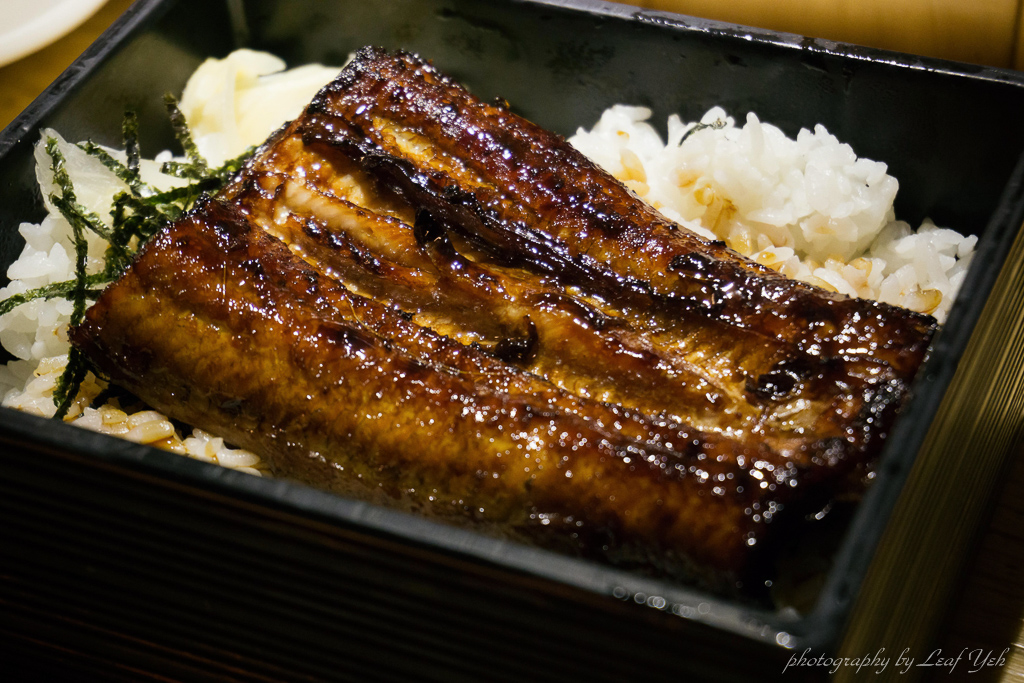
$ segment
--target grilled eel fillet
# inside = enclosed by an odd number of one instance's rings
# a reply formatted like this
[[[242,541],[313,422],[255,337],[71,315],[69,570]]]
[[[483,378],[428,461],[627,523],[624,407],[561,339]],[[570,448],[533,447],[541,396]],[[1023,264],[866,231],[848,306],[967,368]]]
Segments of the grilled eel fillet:
[[[311,259],[325,264],[351,288],[399,305],[422,323],[463,340],[520,339],[495,345],[500,356],[575,393],[622,405],[703,431],[720,433],[801,462],[825,461],[845,467],[870,462],[923,357],[935,326],[932,318],[887,305],[835,295],[786,278],[672,225],[559,138],[510,113],[502,104],[484,104],[415,56],[365,49],[332,85],[325,87],[299,119],[273,137],[225,192],[249,217]]]
[[[340,158],[330,160],[305,147],[293,134],[260,155],[225,194],[256,223],[289,243],[298,254],[324,265],[349,288],[380,300],[392,302],[413,315],[417,322],[464,341],[488,345],[494,354],[577,394],[673,418],[700,429],[716,428],[723,409],[732,412],[731,432],[752,428],[762,416],[764,409],[745,400],[741,383],[737,391],[705,368],[658,348],[629,325],[601,313],[554,283],[546,283],[529,272],[511,271],[471,260],[455,249],[447,232],[424,212],[419,213],[396,198],[377,193],[372,180]],[[352,180],[339,188],[338,177]]]
[[[757,555],[780,525],[768,525],[781,508],[808,509],[834,495],[853,472],[870,463],[927,348],[935,321],[901,309],[835,295],[781,277],[667,222],[559,139],[495,105],[483,104],[414,56],[367,49],[289,126],[274,136],[227,190],[148,244],[127,275],[104,294],[72,337],[111,378],[170,415],[218,433],[264,456],[278,473],[361,498],[455,519],[622,562],[640,561],[673,573],[715,577],[717,586],[756,573]],[[416,325],[426,323],[458,339],[484,342],[505,336],[488,355]],[[641,378],[625,391],[593,371],[604,364],[609,376]],[[522,344],[506,339],[513,329],[526,330]],[[624,409],[571,394],[622,402]]]
[[[671,223],[557,136],[511,113],[504,102],[485,103],[414,55],[364,48],[334,82],[322,89],[307,108],[297,129],[307,144],[321,143],[345,154],[419,206],[496,256],[538,271],[627,309],[636,307],[752,333],[818,357],[872,357],[911,377],[926,351],[936,323],[933,318],[884,304],[833,294],[787,278]]]
[[[672,443],[658,443],[665,434],[640,416],[576,397],[416,324],[395,309],[353,294],[251,222],[235,207],[212,198],[154,237],[122,278],[106,289],[71,338],[112,380],[173,417],[214,432],[267,458],[277,474],[310,482],[342,494],[435,517],[472,522],[476,527],[630,565],[637,562],[679,575],[706,577],[712,585],[727,585],[750,575],[755,551],[769,530],[773,513],[806,491],[802,477],[816,474],[718,435],[678,430]]]

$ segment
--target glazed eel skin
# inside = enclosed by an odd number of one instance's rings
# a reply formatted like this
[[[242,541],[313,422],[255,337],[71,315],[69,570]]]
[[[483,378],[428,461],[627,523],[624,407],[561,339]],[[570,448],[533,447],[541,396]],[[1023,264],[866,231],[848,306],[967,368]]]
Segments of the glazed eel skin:
[[[571,286],[599,295],[622,307],[641,307],[686,318],[691,316],[759,334],[818,357],[870,356],[911,377],[926,351],[936,323],[933,318],[883,304],[833,294],[783,276],[742,257],[717,242],[709,242],[669,222],[559,137],[510,112],[505,102],[485,103],[415,55],[364,48],[334,82],[323,88],[308,107],[298,129],[307,144],[320,143],[339,150],[407,196],[412,204],[428,208],[440,222],[459,230],[494,255],[546,273]]]
[[[486,104],[415,56],[367,48],[316,97],[301,117],[269,141],[225,194],[255,222],[293,245],[297,252],[328,265],[350,287],[399,306],[422,323],[463,340],[489,341],[506,360],[578,394],[619,404],[702,431],[720,433],[792,459],[864,464],[872,459],[925,353],[936,325],[933,318],[883,304],[836,295],[784,277],[671,224],[558,137],[509,112],[504,103]]]
[[[293,122],[271,137],[227,188],[153,239],[122,279],[107,289],[71,337],[103,372],[153,406],[261,454],[276,473],[356,497],[629,566],[641,566],[720,588],[759,581],[785,518],[819,510],[870,469],[935,331],[934,319],[890,306],[837,295],[785,278],[673,225],[556,136],[514,115],[504,103],[483,103],[417,56],[367,48]]]
[[[718,435],[681,431],[673,443],[658,446],[656,436],[644,442],[626,435],[650,429],[645,419],[566,394],[477,351],[409,322],[402,313],[352,293],[252,223],[236,208],[213,198],[153,238],[121,279],[106,289],[72,337],[113,381],[176,418],[212,431],[269,459],[276,472],[346,495],[456,522],[469,522],[481,529],[627,565],[645,565],[721,586],[749,577],[754,549],[770,526],[773,513],[803,489],[785,485],[789,478],[800,479],[800,467],[743,450],[736,442]]]

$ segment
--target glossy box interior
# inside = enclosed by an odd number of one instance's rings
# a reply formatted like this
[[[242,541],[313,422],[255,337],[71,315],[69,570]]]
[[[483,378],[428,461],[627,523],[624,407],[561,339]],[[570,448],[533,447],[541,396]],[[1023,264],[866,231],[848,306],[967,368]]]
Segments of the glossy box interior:
[[[37,129],[52,125],[68,138],[118,144],[122,111],[139,111],[144,154],[171,146],[160,95],[180,91],[188,75],[206,56],[222,56],[240,44],[273,51],[291,63],[341,63],[349,52],[368,43],[420,52],[485,98],[501,96],[520,114],[567,136],[615,102],[649,105],[657,122],[673,111],[692,121],[717,103],[739,119],[749,110],[792,135],[819,122],[867,158],[884,161],[901,183],[896,214],[913,223],[924,218],[982,237],[974,269],[891,438],[876,483],[858,510],[815,609],[801,617],[734,602],[670,584],[436,525],[280,481],[265,481],[4,410],[0,415],[4,505],[18,519],[12,530],[23,552],[7,571],[5,602],[24,632],[74,652],[86,649],[145,667],[157,661],[182,673],[252,671],[400,678],[423,669],[442,678],[552,678],[585,671],[594,680],[615,680],[638,671],[696,673],[721,680],[749,677],[793,648],[834,646],[884,524],[1021,219],[1020,161],[1024,143],[1024,91],[1018,74],[913,58],[598,3],[475,2],[470,0],[396,0],[389,2],[261,1],[242,3],[143,0],[0,136],[0,261],[9,264],[20,250],[17,224],[43,216],[30,160]]]

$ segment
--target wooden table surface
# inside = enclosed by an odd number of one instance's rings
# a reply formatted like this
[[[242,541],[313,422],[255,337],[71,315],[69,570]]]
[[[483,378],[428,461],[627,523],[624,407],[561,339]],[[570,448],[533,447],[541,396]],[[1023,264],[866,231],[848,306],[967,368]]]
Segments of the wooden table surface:
[[[81,26],[56,42],[29,56],[0,68],[0,129],[6,126],[40,94],[80,54],[111,24],[132,4],[132,0],[109,0],[98,12]]]
[[[1024,495],[1024,454],[1018,453],[996,501],[991,521],[977,541],[977,552],[968,567],[959,601],[951,607],[943,649],[951,653],[961,652],[963,648],[982,648],[999,653],[1008,647],[1007,664],[1001,669],[992,669],[984,675],[971,678],[980,682],[985,680],[1024,681]]]
[[[820,3],[804,0],[770,3],[741,0],[729,4],[703,0],[636,0],[634,4],[807,34],[999,66],[1024,68],[1017,0],[986,0],[970,6],[976,10],[966,25],[975,31],[963,31],[963,17],[955,11],[962,3],[943,0],[922,0],[900,4],[900,10],[918,22],[903,34],[884,30],[886,23],[878,18],[892,2]],[[999,653],[1009,647],[1006,665],[971,676],[971,680],[1024,680],[1024,512],[1024,458],[1017,457],[1004,481],[1004,489],[995,501],[991,522],[980,537],[963,583],[963,593],[951,607],[941,646],[948,652],[980,647]],[[49,47],[0,69],[0,127],[5,126],[74,60],[89,44],[131,4],[131,0],[111,0],[85,24]],[[782,12],[778,5],[805,10],[813,6],[817,11]]]

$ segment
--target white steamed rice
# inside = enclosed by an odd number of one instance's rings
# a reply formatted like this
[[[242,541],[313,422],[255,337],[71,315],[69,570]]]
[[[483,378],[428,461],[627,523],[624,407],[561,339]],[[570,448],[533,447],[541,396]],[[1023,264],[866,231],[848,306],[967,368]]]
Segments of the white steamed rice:
[[[605,112],[591,131],[580,129],[570,142],[626,184],[667,217],[705,237],[723,240],[733,249],[787,275],[848,295],[881,300],[944,318],[968,267],[976,240],[926,222],[916,230],[894,218],[892,206],[899,185],[884,164],[861,158],[819,125],[812,131],[802,130],[794,141],[750,112],[741,128],[719,107],[708,112],[701,121],[721,127],[698,130],[681,142],[694,125],[670,116],[666,143],[648,122],[650,110],[617,104]],[[200,152],[215,166],[262,142],[275,129],[298,114],[316,91],[336,75],[337,69],[313,65],[285,71],[285,63],[270,54],[241,50],[222,60],[208,60],[195,72],[185,89],[180,103]],[[18,230],[27,242],[21,255],[8,269],[9,285],[0,290],[0,299],[75,276],[70,227],[49,202],[48,195],[55,190],[49,160],[43,148],[46,138],[56,137],[80,202],[109,223],[112,196],[127,188],[97,160],[61,139],[55,131],[44,131],[37,152],[37,175],[48,213],[40,224],[23,223]],[[50,417],[54,415],[53,388],[67,360],[70,302],[58,299],[31,302],[0,318],[0,344],[18,359],[0,367],[0,395],[3,405]],[[257,474],[263,469],[257,455],[226,447],[221,439],[197,429],[185,436],[161,413],[143,408],[130,412],[113,400],[98,408],[90,407],[104,385],[90,374],[65,420],[80,426],[155,445],[196,458]],[[159,163],[172,157],[167,151],[142,165],[143,180],[161,190],[184,182],[159,172]],[[105,243],[90,234],[89,272],[101,269]]]
[[[942,323],[969,266],[977,238],[934,226],[928,219],[915,232],[907,223],[894,219],[893,204],[899,186],[884,163],[856,157],[850,145],[841,143],[822,126],[801,130],[794,140],[749,112],[742,128],[719,107],[712,108],[699,123],[719,126],[703,128],[682,139],[698,122],[683,123],[677,115],[669,116],[665,143],[648,120],[651,114],[648,108],[617,105],[605,111],[592,130],[581,129],[569,141],[667,217],[704,237],[723,240],[730,248],[788,276],[852,296],[883,301],[935,316]]]
[[[208,60],[192,75],[179,104],[205,157],[214,167],[258,144],[283,123],[295,117],[318,90],[335,76],[339,70],[312,65],[284,72],[285,62],[271,55],[242,50],[223,60]],[[36,149],[37,177],[48,214],[40,224],[23,223],[18,230],[26,242],[21,256],[8,268],[9,285],[0,289],[0,300],[35,288],[74,278],[74,252],[71,227],[50,202],[49,193],[57,192],[44,142],[51,137],[57,140],[80,204],[110,225],[112,198],[128,187],[96,159],[63,139],[55,130],[44,130]],[[53,389],[66,364],[69,347],[66,334],[73,305],[65,299],[34,300],[0,317],[0,344],[18,359],[0,367],[0,395],[3,405],[46,417],[54,416]],[[79,426],[160,447],[189,456],[258,475],[264,470],[259,458],[251,452],[228,448],[221,439],[194,428],[189,435],[181,434],[166,416],[144,407],[127,410],[114,399],[97,408],[90,407],[105,385],[90,373],[64,420]],[[184,180],[160,173],[160,164],[172,157],[165,151],[152,160],[142,160],[142,180],[160,191],[184,184]],[[89,232],[88,272],[101,270],[106,242]],[[124,163],[125,153],[106,150]]]

